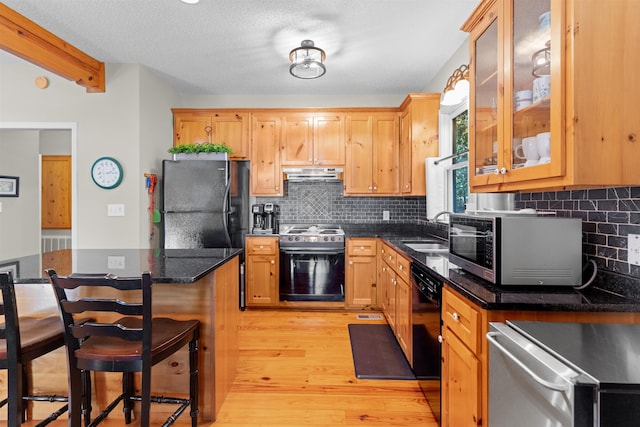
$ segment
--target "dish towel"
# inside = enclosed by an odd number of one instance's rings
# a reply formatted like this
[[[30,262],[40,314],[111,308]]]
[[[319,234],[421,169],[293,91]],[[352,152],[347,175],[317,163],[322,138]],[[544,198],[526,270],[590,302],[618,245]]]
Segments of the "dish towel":
[[[446,167],[442,163],[438,164],[434,163],[441,158],[430,157],[426,159],[426,186],[427,194],[426,198],[427,212],[427,218],[431,219],[439,212],[446,210],[445,186],[446,184]]]

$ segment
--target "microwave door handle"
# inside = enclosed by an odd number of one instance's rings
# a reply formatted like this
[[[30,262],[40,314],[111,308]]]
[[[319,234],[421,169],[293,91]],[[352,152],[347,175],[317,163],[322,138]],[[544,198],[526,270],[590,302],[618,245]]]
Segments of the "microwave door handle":
[[[562,392],[567,391],[571,385],[568,384],[561,384],[548,381],[540,377],[501,344],[500,344],[496,338],[501,333],[495,332],[488,332],[486,335],[487,339],[502,353],[517,365],[535,381],[544,387],[555,391]]]

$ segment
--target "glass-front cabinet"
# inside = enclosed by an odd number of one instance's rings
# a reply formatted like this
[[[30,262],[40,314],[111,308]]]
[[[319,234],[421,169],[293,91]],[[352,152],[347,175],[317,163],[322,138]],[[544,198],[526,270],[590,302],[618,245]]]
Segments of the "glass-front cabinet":
[[[636,73],[640,66],[640,50],[631,47],[634,40],[640,40],[640,27],[630,18],[640,16],[640,0],[616,0],[603,9],[601,0],[482,0],[461,29],[470,33],[470,99],[469,134],[470,147],[469,181],[472,192],[515,191],[531,191],[640,185],[640,169],[636,161],[640,156],[640,122],[636,113],[640,90]]]
[[[475,163],[470,170],[470,182],[472,187],[499,186],[504,183],[547,177],[561,172],[562,137],[551,138],[551,79],[551,70],[560,70],[560,64],[552,64],[557,58],[553,56],[551,23],[554,18],[550,0],[508,0],[504,1],[485,2],[488,6],[471,31],[471,100],[473,107],[471,117],[471,153]]]

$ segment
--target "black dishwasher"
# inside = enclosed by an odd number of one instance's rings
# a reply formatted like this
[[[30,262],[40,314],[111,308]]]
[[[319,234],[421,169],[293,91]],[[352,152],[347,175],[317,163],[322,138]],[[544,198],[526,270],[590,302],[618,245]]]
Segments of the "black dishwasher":
[[[427,268],[413,261],[411,265],[412,287],[412,315],[413,371],[426,398],[436,418],[440,423],[440,404],[441,394],[440,390],[441,368],[441,309],[442,281]]]

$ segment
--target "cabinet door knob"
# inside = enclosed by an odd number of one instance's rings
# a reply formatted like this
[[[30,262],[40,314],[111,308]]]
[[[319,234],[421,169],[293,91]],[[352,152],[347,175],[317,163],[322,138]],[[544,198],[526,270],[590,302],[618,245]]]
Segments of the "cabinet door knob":
[[[271,260],[271,264],[275,264],[275,260]]]
[[[458,321],[459,321],[460,317],[461,316],[457,313],[455,311],[452,315],[453,320]]]
[[[349,264],[352,265],[353,265],[353,261],[349,261]]]
[[[441,343],[445,340],[444,339],[442,335],[438,335],[437,339],[439,343]]]
[[[403,265],[400,265],[399,267],[399,271],[400,269],[402,272],[403,268]]]
[[[364,246],[361,246],[360,249],[362,252],[364,250]]]
[[[264,246],[262,245],[259,246],[260,249],[264,249]]]
[[[500,169],[500,174],[504,174],[503,175],[507,173],[507,169],[504,167]]]

